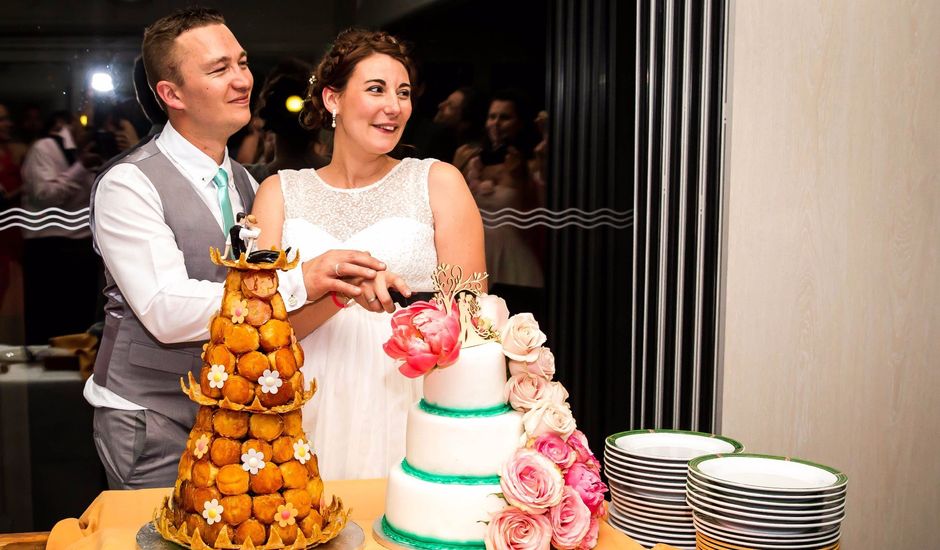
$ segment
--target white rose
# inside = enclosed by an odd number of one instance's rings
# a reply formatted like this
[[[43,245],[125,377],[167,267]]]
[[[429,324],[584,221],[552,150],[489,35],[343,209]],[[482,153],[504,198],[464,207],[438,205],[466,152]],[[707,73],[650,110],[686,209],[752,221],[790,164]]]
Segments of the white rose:
[[[576,429],[576,424],[570,409],[567,405],[559,405],[550,401],[544,400],[523,415],[523,420],[526,436],[530,439],[537,438],[546,433],[554,433],[565,439]]]
[[[504,399],[516,410],[522,412],[528,411],[544,400],[543,393],[549,384],[544,378],[530,375],[526,373],[521,373],[511,377],[507,382],[504,388]]]
[[[546,347],[539,347],[537,359],[533,362],[519,361],[512,359],[508,362],[511,375],[517,374],[521,372],[526,372],[530,374],[543,377],[547,380],[551,380],[555,373],[555,361],[554,356],[550,349]]]
[[[533,362],[538,359],[539,349],[546,340],[546,335],[540,330],[537,322],[531,313],[523,313],[511,316],[501,333],[501,337],[504,354],[511,359],[528,362]]]
[[[509,318],[509,312],[505,300],[495,295],[486,294],[477,298],[477,302],[480,308],[479,316],[491,322],[494,329],[497,333],[501,333]]]
[[[560,406],[565,405],[569,395],[566,389],[561,383],[556,381],[548,384],[541,393],[541,400],[544,402],[549,402]]]

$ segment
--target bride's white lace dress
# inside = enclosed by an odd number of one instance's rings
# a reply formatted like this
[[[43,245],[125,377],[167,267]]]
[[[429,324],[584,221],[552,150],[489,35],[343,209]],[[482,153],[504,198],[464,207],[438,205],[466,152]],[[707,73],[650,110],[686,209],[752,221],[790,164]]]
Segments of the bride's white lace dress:
[[[324,479],[386,478],[391,465],[404,458],[407,409],[421,397],[421,379],[409,379],[399,373],[393,360],[384,354],[381,346],[391,335],[390,314],[370,312],[353,303],[301,341],[306,356],[303,370],[306,380],[316,379],[319,391],[304,407],[304,429],[312,441]],[[351,249],[367,251],[388,265],[388,269],[402,276],[414,292],[433,291],[431,276],[437,265],[433,218],[428,197],[428,172],[434,160],[404,159],[379,181],[358,189],[339,189],[326,184],[313,169],[279,171],[284,201],[285,218],[281,244],[300,251],[302,262],[331,249]]]

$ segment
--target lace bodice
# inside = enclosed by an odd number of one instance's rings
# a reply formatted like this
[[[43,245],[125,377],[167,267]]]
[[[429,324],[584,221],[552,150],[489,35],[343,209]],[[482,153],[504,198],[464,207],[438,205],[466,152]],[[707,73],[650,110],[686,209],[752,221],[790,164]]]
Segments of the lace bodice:
[[[331,249],[346,249],[365,250],[388,265],[388,269],[402,276],[413,291],[433,291],[431,275],[438,264],[434,240],[434,222],[428,195],[428,174],[434,159],[421,160],[405,158],[380,180],[367,186],[354,189],[335,188],[323,181],[313,169],[279,171],[284,200],[285,218],[282,235],[282,246],[299,250],[303,262]]]

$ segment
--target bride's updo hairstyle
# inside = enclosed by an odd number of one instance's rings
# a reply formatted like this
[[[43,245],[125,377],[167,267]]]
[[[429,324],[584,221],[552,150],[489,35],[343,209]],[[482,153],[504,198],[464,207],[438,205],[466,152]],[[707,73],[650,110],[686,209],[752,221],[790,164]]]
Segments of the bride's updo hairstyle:
[[[409,50],[406,45],[393,36],[383,31],[371,31],[359,29],[349,29],[340,33],[331,47],[318,64],[311,79],[300,120],[304,126],[312,130],[331,127],[332,115],[323,104],[322,95],[323,89],[327,87],[341,93],[346,87],[349,79],[358,63],[373,54],[385,54],[401,62],[407,71],[413,87],[415,86],[415,67],[409,55]]]

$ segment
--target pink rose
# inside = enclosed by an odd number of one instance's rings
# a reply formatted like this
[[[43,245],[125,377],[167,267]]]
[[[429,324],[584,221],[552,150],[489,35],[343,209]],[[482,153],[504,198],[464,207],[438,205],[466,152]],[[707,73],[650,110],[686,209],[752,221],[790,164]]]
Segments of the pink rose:
[[[552,528],[547,514],[530,515],[514,507],[508,507],[493,515],[484,536],[485,550],[549,550],[552,538]]]
[[[596,516],[599,512],[603,512],[604,494],[607,490],[606,486],[601,480],[598,473],[581,463],[576,463],[570,467],[565,476],[565,483],[577,492],[592,514]]]
[[[599,529],[599,520],[595,517],[591,517],[590,524],[588,532],[578,547],[579,550],[589,550],[593,548],[597,545]]]
[[[577,462],[583,463],[587,465],[592,469],[599,473],[600,469],[600,464],[593,453],[590,449],[588,441],[585,435],[579,430],[575,430],[567,440],[568,445],[577,453]]]
[[[558,504],[562,497],[563,488],[565,484],[560,471],[550,459],[531,449],[521,448],[502,466],[500,474],[500,484],[504,497],[509,504],[531,514],[543,514],[549,508]]]
[[[544,398],[533,408],[524,414],[523,421],[525,432],[528,438],[537,438],[546,433],[554,433],[566,440],[576,427],[576,423],[567,404],[560,404]]]
[[[537,322],[531,313],[522,313],[510,317],[506,325],[501,332],[501,337],[504,354],[511,359],[529,362],[537,361],[539,349],[546,340],[546,335],[540,330]]]
[[[548,433],[541,436],[535,440],[531,447],[554,462],[563,472],[575,463],[577,455],[559,435],[552,433]]]
[[[509,312],[505,301],[497,296],[489,294],[477,297],[477,302],[480,308],[479,316],[491,322],[492,326],[498,333],[502,331],[509,319]]]
[[[548,510],[552,528],[552,545],[561,550],[571,550],[577,548],[588,533],[591,523],[591,513],[578,494],[571,487],[565,486],[561,503]]]
[[[504,398],[517,411],[525,412],[535,407],[542,398],[544,390],[548,387],[547,381],[543,378],[523,373],[511,377],[504,387]]]
[[[570,408],[566,403],[569,396],[568,392],[561,383],[556,381],[557,382],[550,382],[543,392],[541,397],[542,401],[552,403],[556,405],[568,407]]]
[[[436,303],[419,301],[406,308],[397,310],[391,318],[392,336],[383,346],[383,350],[392,358],[404,361],[399,367],[400,372],[407,377],[414,378],[424,375],[434,367],[447,367],[458,360],[460,349],[459,337],[460,333],[459,311],[455,303],[449,313],[441,306]]]
[[[541,346],[538,350],[538,356],[533,362],[520,361],[512,359],[508,362],[510,373],[514,375],[524,371],[534,375],[541,376],[549,380],[553,378],[555,371],[555,360],[553,354],[549,348]]]

